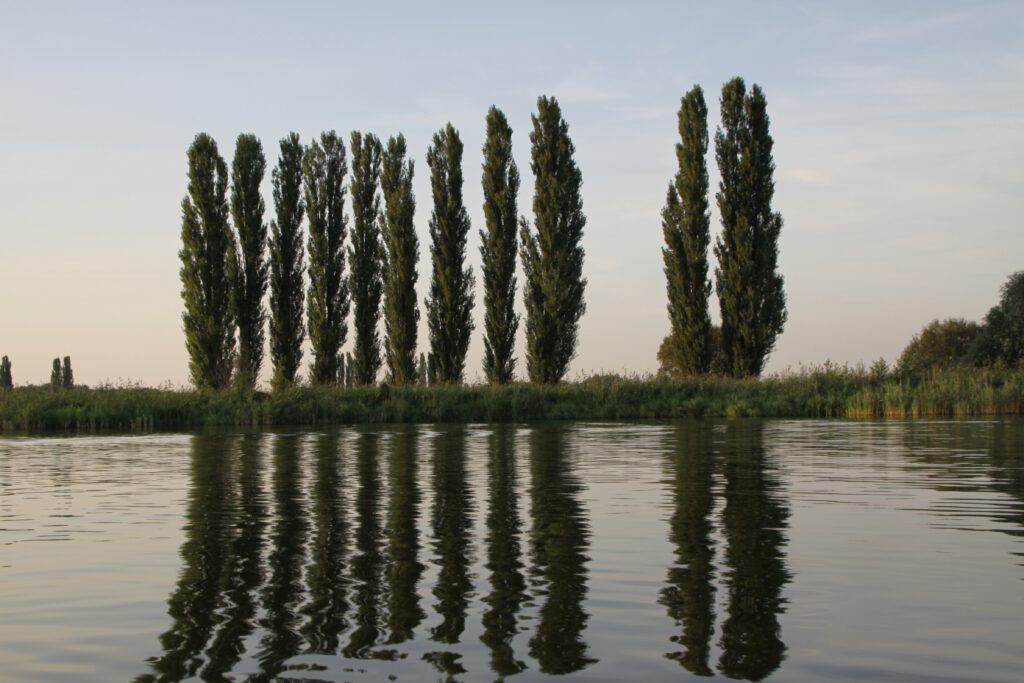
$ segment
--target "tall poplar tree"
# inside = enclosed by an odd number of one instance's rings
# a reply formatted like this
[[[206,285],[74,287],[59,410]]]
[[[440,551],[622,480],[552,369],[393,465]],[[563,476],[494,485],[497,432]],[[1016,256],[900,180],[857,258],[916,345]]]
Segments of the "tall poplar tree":
[[[381,243],[378,219],[380,212],[380,200],[377,192],[381,171],[381,142],[372,134],[361,135],[358,131],[351,134],[352,176],[350,189],[353,215],[352,244],[349,253],[351,266],[350,287],[354,312],[353,318],[355,337],[352,365],[353,385],[374,384],[381,364],[380,343],[377,329],[380,316],[382,288],[382,274],[384,251]]]
[[[74,387],[74,378],[70,356],[63,357],[63,362],[61,370],[61,383],[63,388],[70,389]]]
[[[450,123],[435,135],[427,153],[427,163],[430,168],[433,206],[430,222],[432,276],[429,295],[426,302],[431,354],[432,381],[451,383],[462,382],[466,356],[473,327],[472,319],[474,279],[471,269],[465,265],[467,239],[470,228],[470,221],[462,197],[463,177],[461,168],[463,145],[457,131]]]
[[[584,250],[580,243],[586,218],[583,212],[581,192],[582,176],[573,158],[575,148],[568,134],[568,126],[554,97],[541,96],[538,100],[538,114],[532,117],[531,148],[531,169],[535,178],[533,232],[525,219],[521,223],[521,252],[525,275],[524,297],[526,306],[527,367],[530,381],[538,383],[556,383],[562,379],[575,355],[578,336],[578,322],[585,310],[584,292],[587,281],[582,276]]]
[[[484,370],[488,382],[505,384],[512,380],[515,366],[514,347],[519,318],[514,309],[516,282],[515,274],[517,245],[517,196],[520,178],[512,153],[512,131],[503,113],[493,105],[487,113],[482,181],[484,198],[483,206],[486,229],[480,231],[485,313]]]
[[[60,358],[53,358],[50,381],[50,388],[55,390],[63,387],[61,363]]]
[[[782,225],[781,214],[772,211],[771,204],[774,192],[772,146],[765,97],[760,87],[755,84],[748,95],[742,78],[734,78],[723,86],[721,98],[721,125],[715,135],[716,153],[721,179],[716,197],[723,228],[715,246],[718,263],[716,270],[716,286],[722,318],[722,353],[726,373],[739,377],[759,375],[787,319],[783,277],[777,272],[778,240]]]
[[[708,209],[708,195],[709,185],[706,158],[708,144],[707,109],[701,87],[695,85],[681,100],[678,118],[679,143],[675,144],[678,168],[673,182],[669,184],[665,206],[662,212],[662,223],[665,245],[662,251],[667,284],[668,308],[671,325],[670,342],[674,347],[672,356],[678,360],[681,372],[685,374],[700,374],[708,372],[712,353],[710,342],[710,320],[708,306],[711,285],[708,275],[707,253],[710,242],[710,217]]]
[[[273,366],[273,388],[278,389],[294,384],[301,361],[304,330],[302,322],[304,257],[303,237],[301,228],[305,207],[302,191],[302,165],[304,150],[298,135],[294,131],[280,141],[280,157],[272,175],[272,180],[276,219],[271,224],[271,235],[269,243],[270,297],[270,353]]]
[[[182,264],[180,274],[185,311],[182,316],[192,382],[198,388],[222,389],[229,386],[234,358],[234,321],[231,311],[231,296],[228,276],[233,239],[228,220],[228,205],[226,197],[228,178],[227,166],[218,152],[216,142],[207,134],[199,133],[188,150],[188,190],[182,204],[182,247],[179,253]]]
[[[384,313],[386,334],[385,351],[391,381],[397,384],[413,384],[416,379],[415,357],[419,316],[415,287],[418,277],[416,268],[419,256],[418,241],[414,226],[415,199],[412,188],[414,165],[413,160],[406,160],[406,140],[402,134],[389,139],[382,161],[381,185],[385,206],[382,224],[382,237],[386,252],[386,267],[384,271]]]
[[[348,284],[344,276],[347,223],[344,213],[345,186],[344,181],[347,171],[345,145],[333,130],[322,134],[319,142],[313,140],[303,159],[304,192],[308,219],[309,286],[307,298],[307,321],[313,356],[309,379],[315,386],[338,383],[340,363],[339,352],[347,337],[347,318],[350,306]]]
[[[0,361],[0,389],[13,389],[12,365],[8,357],[5,354]]]
[[[230,207],[232,220],[237,234],[237,253],[233,271],[233,300],[238,329],[238,368],[235,383],[240,387],[250,389],[254,387],[263,363],[264,325],[266,314],[263,300],[267,287],[268,269],[266,258],[267,227],[264,221],[265,204],[260,189],[267,167],[261,143],[253,134],[240,134],[237,139],[232,167]]]

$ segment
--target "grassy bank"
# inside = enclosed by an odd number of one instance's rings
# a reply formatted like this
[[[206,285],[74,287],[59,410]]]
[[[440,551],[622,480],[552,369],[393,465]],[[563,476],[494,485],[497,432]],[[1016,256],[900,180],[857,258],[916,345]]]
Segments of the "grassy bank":
[[[692,416],[733,417],[872,417],[1024,415],[1024,372],[1016,370],[958,370],[936,373],[918,380],[874,376],[864,371],[829,366],[796,374],[749,380],[708,377],[681,381],[603,376],[552,386],[517,384],[507,386],[371,387],[351,389],[302,387],[274,394],[213,393],[139,388],[114,388],[55,390],[33,386],[0,392],[0,431],[7,433],[53,431],[139,431],[184,429],[208,426],[279,426],[403,422],[474,422],[566,419],[595,420],[665,418]]]

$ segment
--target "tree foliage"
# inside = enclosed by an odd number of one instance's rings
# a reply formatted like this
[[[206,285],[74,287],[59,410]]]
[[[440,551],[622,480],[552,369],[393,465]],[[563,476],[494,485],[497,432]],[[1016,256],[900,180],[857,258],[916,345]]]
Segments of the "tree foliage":
[[[708,307],[711,285],[708,276],[707,250],[710,243],[710,217],[707,198],[709,186],[706,157],[708,143],[707,110],[701,87],[695,85],[681,100],[678,118],[680,141],[676,146],[678,168],[673,182],[669,184],[665,206],[662,212],[662,224],[665,246],[662,250],[666,278],[671,332],[667,339],[677,347],[670,353],[678,362],[679,371],[687,375],[707,373],[711,358],[710,333],[711,325]]]
[[[524,297],[526,306],[527,370],[531,382],[556,383],[563,378],[576,352],[579,320],[585,310],[584,293],[586,281],[582,276],[584,250],[580,243],[586,218],[583,212],[581,192],[582,176],[573,158],[575,148],[568,134],[568,125],[562,117],[557,99],[543,96],[538,99],[538,114],[532,115],[531,148],[531,167],[535,180],[533,229],[524,219],[521,223],[521,254],[525,275]]]
[[[1002,363],[1011,367],[1019,365],[1024,355],[1024,270],[1011,275],[1001,289],[1001,298],[999,303],[988,311],[978,335],[972,345],[971,356],[977,364],[987,365]]]
[[[12,364],[7,355],[4,355],[0,361],[0,389],[12,389],[13,387]]]
[[[261,143],[253,134],[242,134],[237,137],[231,175],[230,213],[237,235],[237,250],[232,263],[232,277],[233,311],[238,327],[238,367],[235,384],[243,388],[251,389],[255,386],[263,361],[265,310],[263,299],[267,289],[268,267],[266,260],[267,227],[264,221],[265,205],[260,188],[265,174],[266,164]]]
[[[340,365],[339,352],[347,337],[347,318],[350,305],[348,283],[345,278],[345,245],[347,222],[344,214],[345,180],[347,165],[344,143],[333,130],[322,134],[319,141],[312,142],[303,159],[303,183],[308,223],[309,287],[307,295],[307,322],[313,357],[310,373],[310,382],[318,386],[338,383]]]
[[[185,311],[182,316],[192,382],[198,388],[222,389],[229,386],[234,358],[234,321],[231,311],[229,272],[233,240],[228,220],[227,190],[228,176],[226,164],[218,152],[216,142],[207,134],[199,133],[188,150],[188,191],[182,202],[182,247],[179,254],[182,264],[180,274]]]
[[[782,225],[781,215],[771,210],[774,191],[772,146],[765,96],[756,84],[748,95],[743,80],[736,78],[723,85],[721,100],[722,126],[716,131],[716,157],[721,177],[716,197],[723,228],[714,248],[719,264],[716,270],[716,285],[722,320],[722,347],[727,373],[739,377],[759,375],[786,321],[786,303],[782,276],[777,272],[778,240]]]
[[[679,354],[680,345],[669,335],[664,336],[657,353],[657,359],[659,363],[658,375],[675,379],[682,379],[692,373],[684,370],[686,361]],[[721,352],[721,327],[713,325],[709,328],[708,337],[708,345],[709,359],[707,372],[714,375],[721,375],[726,374],[723,356]]]
[[[515,338],[519,323],[519,317],[514,310],[516,283],[515,275],[517,244],[517,200],[520,178],[512,153],[512,131],[503,113],[493,105],[487,113],[482,182],[484,198],[483,206],[486,229],[480,231],[485,314],[484,319],[484,372],[488,382],[504,384],[512,381],[516,362],[514,351]]]
[[[382,161],[381,185],[385,206],[382,224],[382,235],[386,253],[386,267],[384,271],[384,312],[386,336],[385,353],[391,381],[397,384],[411,384],[416,382],[415,356],[417,343],[419,312],[416,299],[417,265],[419,255],[418,240],[414,225],[415,199],[412,188],[414,162],[406,159],[406,140],[402,134],[389,139]]]
[[[52,362],[52,366],[50,380],[50,388],[55,390],[63,387],[61,362],[59,358],[54,358]]]
[[[380,212],[380,201],[377,191],[381,173],[381,142],[373,134],[361,135],[358,131],[351,134],[352,176],[350,189],[353,215],[352,244],[349,252],[351,267],[350,285],[354,315],[355,344],[351,369],[355,386],[375,383],[381,363],[380,344],[377,328],[380,315],[384,250],[381,243],[378,219]]]
[[[427,319],[430,338],[432,380],[447,383],[462,382],[471,332],[474,327],[472,319],[474,279],[471,269],[465,265],[466,250],[470,221],[462,197],[463,179],[461,166],[463,147],[459,134],[450,123],[433,135],[433,143],[427,151],[427,163],[430,168],[433,205],[430,223],[432,274],[429,296],[426,301]]]
[[[70,389],[74,387],[74,378],[70,356],[64,356],[61,371],[61,386],[65,389]]]
[[[301,361],[304,330],[302,322],[304,257],[303,240],[301,225],[306,210],[302,194],[302,167],[304,152],[299,136],[294,131],[280,141],[280,157],[272,175],[276,220],[271,223],[270,252],[270,354],[274,368],[272,384],[277,389],[294,384]]]
[[[914,336],[898,358],[897,367],[901,374],[910,375],[919,375],[935,369],[944,369],[969,362],[969,351],[980,330],[978,324],[961,319],[948,319],[942,321],[934,320],[924,327],[920,333]]]

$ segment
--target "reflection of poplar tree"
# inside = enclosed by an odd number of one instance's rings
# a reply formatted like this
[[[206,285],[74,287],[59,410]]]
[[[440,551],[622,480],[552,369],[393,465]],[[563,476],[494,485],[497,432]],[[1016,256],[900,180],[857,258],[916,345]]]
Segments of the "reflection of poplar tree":
[[[307,571],[307,583],[309,590],[309,602],[304,611],[308,618],[304,631],[312,653],[335,654],[339,646],[338,634],[348,628],[346,616],[349,606],[347,599],[348,582],[346,572],[348,525],[345,518],[345,483],[340,474],[341,454],[338,434],[324,434],[319,437],[316,447],[314,468],[316,479],[311,487],[314,536],[311,545],[311,559]]]
[[[725,558],[730,571],[726,575],[725,587],[728,595],[728,608],[719,645],[723,649],[719,661],[719,670],[728,677],[755,681],[762,680],[780,667],[785,655],[785,647],[780,634],[779,615],[784,611],[785,601],[781,594],[790,577],[784,562],[785,527],[790,513],[779,491],[779,482],[765,461],[762,439],[762,424],[729,424],[726,440],[724,463],[725,480],[725,506],[722,517],[728,547]]]
[[[996,519],[1000,522],[1014,525],[1019,528],[1008,532],[1016,536],[1020,536],[1024,527],[1024,424],[1014,421],[1000,421],[995,423],[992,441],[989,452],[994,467],[991,469],[994,489],[1015,499],[1016,504],[1002,507]]]
[[[417,526],[419,511],[420,495],[417,479],[417,433],[415,427],[406,429],[396,428],[391,444],[389,474],[391,493],[387,519],[387,534],[389,539],[390,561],[388,568],[388,627],[390,631],[389,643],[399,643],[412,638],[415,629],[426,615],[419,603],[419,596],[416,587],[425,566],[418,560],[419,544]]]
[[[303,598],[302,569],[305,558],[304,548],[308,525],[302,499],[302,488],[300,484],[300,442],[296,437],[276,436],[273,448],[273,494],[276,512],[276,519],[271,539],[271,550],[268,560],[270,574],[262,596],[265,616],[261,624],[266,632],[258,658],[261,664],[261,679],[271,680],[282,670],[286,661],[298,653],[303,640],[298,631],[299,625],[298,607]]]
[[[666,587],[662,590],[660,603],[666,607],[669,615],[682,629],[681,635],[672,638],[683,647],[683,652],[674,652],[668,655],[693,674],[700,676],[712,676],[708,661],[714,620],[713,551],[711,541],[713,497],[710,424],[697,423],[677,426],[669,468],[670,483],[674,506],[670,524],[669,540],[675,548],[676,564],[669,569]]]
[[[229,452],[230,441],[219,437],[194,436],[192,440],[190,490],[186,513],[185,540],[181,549],[182,569],[175,592],[168,598],[168,614],[173,622],[171,628],[159,637],[164,654],[149,661],[155,675],[140,676],[137,680],[179,680],[198,675],[203,664],[202,651],[221,619],[217,608],[220,602],[220,588],[225,557],[230,541],[230,516],[222,513],[229,492],[230,462],[225,453]]]
[[[514,444],[514,428],[507,425],[497,425],[489,443],[489,506],[487,518],[487,568],[490,572],[491,592],[484,600],[488,607],[482,618],[484,631],[480,639],[491,649],[491,668],[499,677],[509,676],[524,670],[526,665],[515,658],[511,643],[517,631],[517,614],[526,597],[520,546],[521,520],[517,502]]]
[[[537,659],[542,672],[550,674],[565,674],[575,672],[598,660],[587,657],[587,646],[582,637],[588,618],[583,606],[587,591],[586,550],[589,537],[589,528],[584,509],[578,498],[582,485],[569,469],[568,457],[564,446],[565,434],[562,428],[535,429],[530,436],[532,531],[531,543],[535,570],[539,580],[546,583],[546,600],[540,610],[538,628],[529,643],[530,654]]]

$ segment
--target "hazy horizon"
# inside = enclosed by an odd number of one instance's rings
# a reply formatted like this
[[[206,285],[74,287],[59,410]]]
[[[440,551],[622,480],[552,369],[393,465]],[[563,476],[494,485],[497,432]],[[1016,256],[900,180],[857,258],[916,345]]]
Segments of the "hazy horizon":
[[[487,108],[496,104],[508,117],[521,178],[519,212],[531,219],[530,118],[540,94],[559,98],[583,177],[586,301],[577,354],[567,378],[594,372],[652,372],[657,348],[668,329],[660,214],[674,169],[679,98],[696,83],[704,88],[713,139],[721,85],[736,75],[765,89],[775,146],[775,209],[783,215],[779,267],[786,280],[789,320],[767,365],[768,373],[804,364],[894,361],[911,336],[934,318],[980,319],[998,300],[1000,287],[1023,262],[1024,171],[1018,159],[1024,140],[1024,6],[1009,1],[972,4],[909,2],[869,6],[731,3],[727,7],[693,8],[677,4],[520,3],[498,18],[481,5],[350,7],[311,3],[285,11],[259,3],[143,5],[128,3],[9,3],[0,30],[0,91],[0,209],[2,216],[0,355],[10,356],[16,385],[47,382],[52,358],[70,355],[78,384],[133,380],[147,385],[188,383],[178,271],[182,200],[186,190],[186,151],[198,131],[211,133],[229,165],[239,132],[259,136],[269,165],[264,187],[267,223],[274,218],[270,182],[280,139],[294,129],[305,144],[325,130],[373,132],[382,138],[404,132],[415,167],[416,229],[420,240],[419,293],[420,310],[430,280],[428,221],[432,205],[425,154],[433,133],[451,121],[464,141],[464,198],[472,223],[468,253],[476,276],[476,325],[467,360],[467,381],[482,379],[482,283],[477,232],[484,226],[480,170]],[[713,236],[721,230],[713,195],[718,182],[712,142],[709,157]],[[518,335],[518,376],[525,375],[522,325]],[[421,316],[419,351],[428,347],[425,316]],[[301,375],[311,361],[307,343]]]

